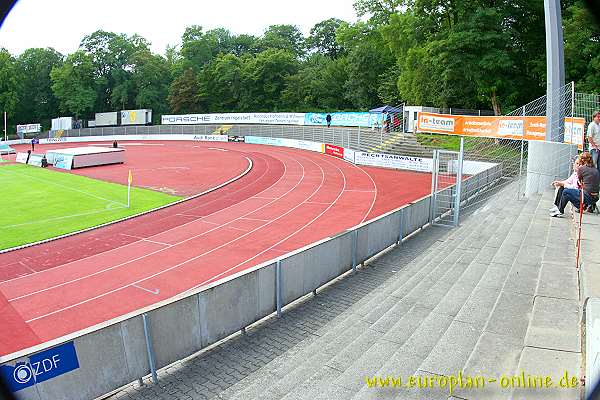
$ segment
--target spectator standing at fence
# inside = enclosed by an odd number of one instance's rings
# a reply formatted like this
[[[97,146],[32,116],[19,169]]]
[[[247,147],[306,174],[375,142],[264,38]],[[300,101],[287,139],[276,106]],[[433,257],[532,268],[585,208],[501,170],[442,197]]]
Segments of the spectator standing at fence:
[[[560,217],[564,215],[564,209],[569,202],[572,203],[575,212],[579,213],[581,190],[583,190],[583,204],[587,207],[594,204],[598,201],[598,195],[600,179],[600,172],[595,167],[590,153],[584,152],[579,156],[579,167],[577,172],[579,189],[575,189],[565,188],[562,193],[559,204],[558,209],[550,214],[554,217]]]
[[[598,160],[600,153],[600,111],[596,111],[593,115],[593,120],[588,126],[587,133],[587,137],[589,144],[589,148],[593,161],[595,167],[600,168],[598,164]]]
[[[39,143],[39,139],[36,137],[34,137],[31,141],[32,151],[36,150],[35,149],[35,144],[38,144]]]
[[[332,119],[331,115],[329,114],[328,113],[326,117],[327,127],[330,127]]]

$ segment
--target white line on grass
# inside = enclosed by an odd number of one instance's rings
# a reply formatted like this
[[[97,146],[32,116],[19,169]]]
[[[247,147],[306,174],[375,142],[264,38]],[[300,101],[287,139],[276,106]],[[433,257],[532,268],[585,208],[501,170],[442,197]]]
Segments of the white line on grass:
[[[40,181],[44,183],[60,187],[73,191],[81,193],[85,195],[109,202],[121,204],[121,205],[126,207],[126,205],[122,203],[96,195],[83,191],[64,185],[58,183],[24,174],[17,172],[8,172],[0,170],[0,172],[4,172],[7,174],[13,174],[26,177],[35,180]]]
[[[57,217],[23,223],[19,224],[7,225],[2,226],[2,228],[12,228],[42,223],[59,220],[72,218],[89,215],[102,213],[103,212],[107,212],[116,210],[117,208],[107,208],[99,210],[94,210],[87,212],[83,213],[73,214],[66,216]],[[124,205],[119,208],[126,208]]]

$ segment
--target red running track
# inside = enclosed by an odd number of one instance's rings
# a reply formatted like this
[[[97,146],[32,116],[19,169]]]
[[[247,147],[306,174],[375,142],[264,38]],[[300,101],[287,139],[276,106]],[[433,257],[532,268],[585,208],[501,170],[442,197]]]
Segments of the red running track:
[[[355,166],[337,158],[299,150],[233,143],[197,144],[213,148],[218,147],[252,159],[254,166],[250,173],[232,184],[203,196],[140,218],[31,248],[0,255],[0,318],[4,323],[0,325],[0,354],[5,355],[94,325],[171,297],[188,289],[209,283],[341,231],[427,194],[431,179],[430,175]],[[167,151],[171,145],[166,144],[162,151]]]

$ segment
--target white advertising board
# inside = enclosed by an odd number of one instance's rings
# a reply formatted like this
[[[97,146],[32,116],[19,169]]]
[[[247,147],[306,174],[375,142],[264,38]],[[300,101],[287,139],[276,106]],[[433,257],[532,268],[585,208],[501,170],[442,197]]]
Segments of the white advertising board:
[[[228,135],[203,135],[181,134],[154,134],[152,135],[115,135],[93,136],[71,137],[67,137],[40,139],[40,144],[58,143],[67,142],[77,142],[114,141],[147,140],[172,141],[200,141],[223,142],[228,142]]]
[[[163,115],[161,118],[161,124],[166,125],[210,124],[272,124],[295,125],[304,125],[305,113],[223,113],[221,114],[198,114],[176,115]]]
[[[315,142],[309,141],[291,139],[279,138],[264,137],[250,136],[245,136],[245,143],[252,144],[272,145],[274,146],[289,147],[318,152],[322,153],[324,151],[323,144]]]
[[[27,163],[28,153],[20,152],[16,154],[16,162],[19,163],[25,164]]]
[[[354,152],[354,161],[356,164],[379,167],[389,168],[410,170],[424,172],[432,172],[433,166],[433,159],[417,157],[376,153],[358,152]]]
[[[41,124],[37,123],[35,124],[31,124],[17,125],[16,130],[17,128],[17,133],[34,133],[41,132]]]

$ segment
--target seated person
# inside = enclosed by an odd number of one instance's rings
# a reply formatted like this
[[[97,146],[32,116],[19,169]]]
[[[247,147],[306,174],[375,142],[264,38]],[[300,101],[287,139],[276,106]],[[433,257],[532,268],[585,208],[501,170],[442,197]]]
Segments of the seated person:
[[[566,206],[569,202],[573,204],[575,211],[579,213],[579,206],[580,202],[581,190],[583,191],[583,203],[586,207],[598,201],[598,195],[600,179],[600,174],[594,166],[590,153],[584,152],[579,157],[579,167],[577,172],[579,189],[573,189],[565,188],[562,193],[557,210],[550,214],[554,217],[562,217]]]
[[[566,180],[562,180],[553,181],[552,184],[556,189],[555,199],[554,206],[549,209],[550,213],[558,211],[558,207],[560,203],[560,199],[565,188],[577,189],[578,185],[578,178],[577,173],[579,166],[579,156],[574,160],[573,167],[573,173]]]

